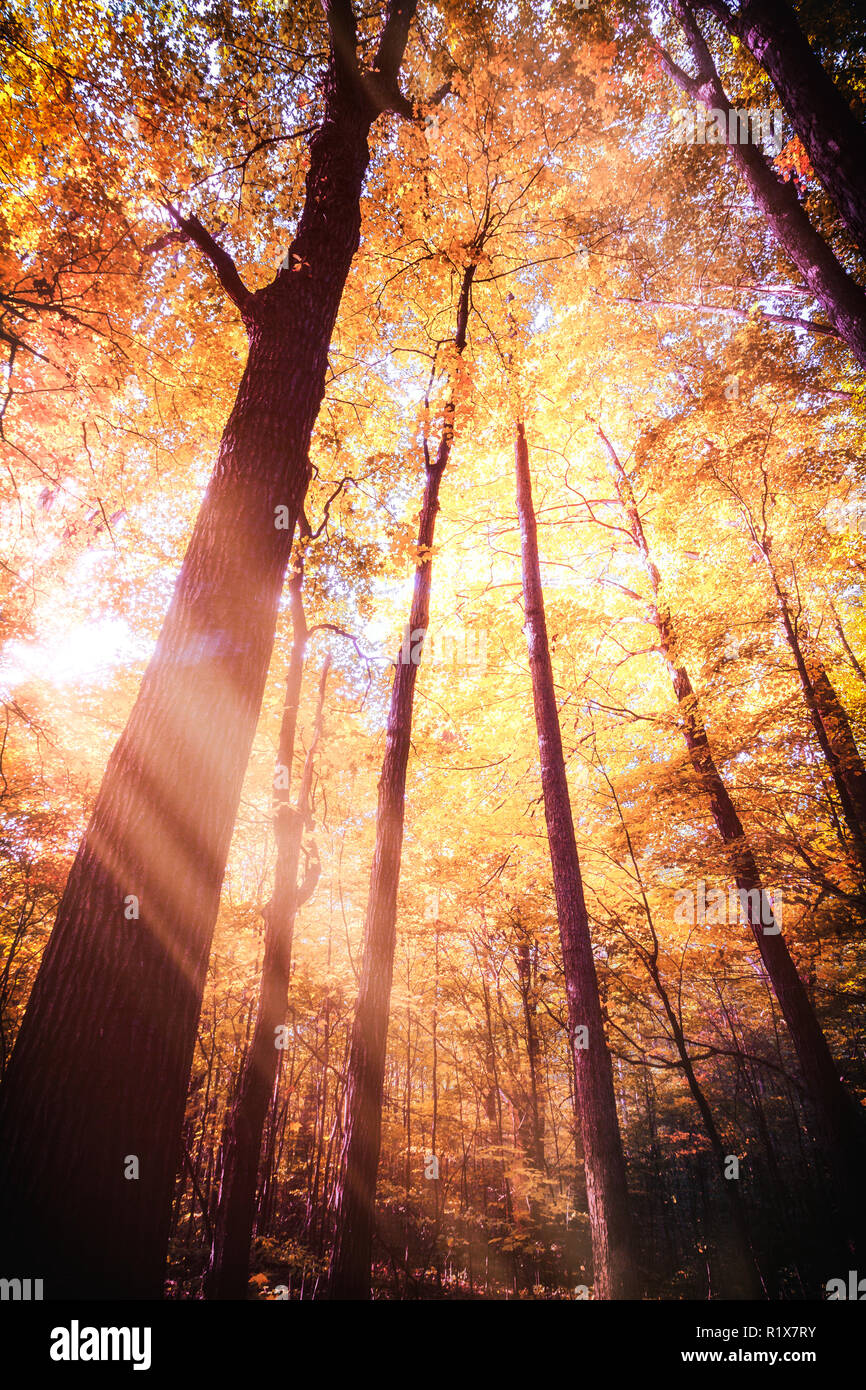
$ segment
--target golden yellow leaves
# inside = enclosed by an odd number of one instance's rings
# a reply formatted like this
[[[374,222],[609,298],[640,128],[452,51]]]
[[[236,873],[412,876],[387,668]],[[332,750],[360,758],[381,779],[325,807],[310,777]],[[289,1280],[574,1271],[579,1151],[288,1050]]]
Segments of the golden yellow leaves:
[[[404,578],[414,569],[420,567],[432,558],[432,550],[428,547],[420,547],[417,540],[418,526],[418,515],[411,522],[407,522],[393,529],[390,535],[388,556],[389,566],[399,578]],[[417,476],[420,485],[422,475],[419,469]]]

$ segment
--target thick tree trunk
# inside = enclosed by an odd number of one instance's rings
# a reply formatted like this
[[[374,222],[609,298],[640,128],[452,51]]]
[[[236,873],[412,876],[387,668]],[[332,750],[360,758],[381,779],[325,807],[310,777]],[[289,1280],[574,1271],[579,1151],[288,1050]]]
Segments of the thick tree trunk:
[[[428,463],[417,543],[418,557],[409,622],[410,652],[404,649],[396,667],[387,721],[385,754],[379,784],[375,846],[366,914],[362,968],[353,1029],[346,1092],[346,1122],[341,1159],[341,1176],[335,1193],[335,1233],[330,1268],[328,1297],[339,1300],[365,1300],[370,1298],[376,1184],[381,1143],[381,1114],[396,931],[396,912],[404,823],[405,791],[417,670],[415,633],[426,635],[429,619],[432,572],[431,560],[441,479],[451,453],[454,404],[447,407],[435,463]],[[460,354],[465,346],[474,266],[465,270],[458,305],[455,344]]]
[[[266,933],[259,1005],[252,1041],[239,1081],[237,1093],[226,1134],[224,1163],[206,1294],[213,1299],[244,1299],[247,1295],[250,1246],[255,1214],[255,1200],[263,1131],[278,1068],[277,1030],[286,1020],[294,922],[298,908],[311,894],[318,879],[318,857],[313,853],[302,885],[297,883],[303,830],[308,823],[315,753],[321,736],[325,691],[330,661],[326,656],[321,673],[314,733],[305,761],[296,808],[291,804],[287,785],[278,786],[274,816],[277,857],[273,895],[265,911]],[[288,783],[291,771],[308,633],[301,598],[301,574],[293,578],[293,644],[279,744],[277,783]]]
[[[523,425],[518,423],[515,449],[518,515],[520,523],[525,617],[545,812],[562,949],[575,1080],[576,1109],[582,1138],[594,1264],[594,1294],[597,1299],[624,1299],[636,1297],[638,1285],[631,1231],[625,1163],[619,1129],[610,1057],[607,1046],[572,816],[547,633],[527,445]]]
[[[745,177],[754,198],[774,235],[823,309],[838,336],[846,342],[861,366],[866,367],[866,292],[845,270],[824,238],[816,231],[799,201],[793,183],[786,183],[772,170],[759,146],[745,143],[735,143],[730,146],[732,156]],[[665,55],[661,63],[682,89],[708,107],[723,110],[727,122],[731,106],[724,91],[708,47],[694,16],[683,0],[671,0],[671,7],[682,25],[698,71],[697,78],[691,78]]]
[[[866,261],[866,132],[806,39],[793,8],[784,0],[746,0],[734,14],[724,4],[712,3],[706,7],[723,20],[733,35],[744,43],[769,76],[819,179],[831,196]],[[692,8],[702,8],[699,0]]]
[[[599,427],[598,433],[608,452],[611,474],[626,516],[629,532],[642,558],[654,596],[650,614],[659,635],[659,648],[669,670],[682,718],[682,729],[691,763],[710,804],[712,815],[722,841],[729,849],[734,877],[743,901],[748,922],[795,1047],[830,1164],[835,1170],[842,1205],[841,1220],[851,1246],[863,1239],[863,1207],[857,1179],[864,1157],[862,1125],[852,1100],[843,1083],[814,1010],[781,933],[774,924],[758,867],[739,817],[714,760],[688,672],[677,659],[675,635],[669,612],[660,603],[661,578],[649,549],[629,479],[610,442]]]
[[[249,296],[225,253],[209,252],[224,284],[241,308],[250,340],[248,361],[164,625],[127,726],[112,754],[87,830],[75,860],[0,1095],[0,1215],[4,1270],[39,1271],[47,1298],[160,1298],[162,1292],[172,1190],[197,1021],[227,854],[272,650],[278,603],[296,521],[309,478],[308,446],[324,389],[328,348],[347,273],[359,242],[361,188],[368,162],[367,136],[376,112],[346,54],[354,52],[354,23],[347,3],[328,8],[332,32],[343,26],[328,69],[324,123],[311,141],[306,203],[286,268],[263,290]],[[384,32],[394,82],[413,0],[392,0]],[[276,527],[278,507],[285,507],[286,529]]]

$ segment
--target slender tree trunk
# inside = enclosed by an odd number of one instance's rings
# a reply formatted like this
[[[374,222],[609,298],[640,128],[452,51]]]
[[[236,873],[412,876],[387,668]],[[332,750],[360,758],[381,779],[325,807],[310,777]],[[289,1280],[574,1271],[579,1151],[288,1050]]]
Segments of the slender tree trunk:
[[[487,1091],[486,1100],[486,1112],[489,1120],[495,1124],[496,1145],[501,1176],[501,1189],[504,1199],[504,1215],[506,1222],[511,1223],[513,1216],[513,1207],[510,1182],[505,1152],[502,1110],[502,1090],[500,1079],[489,987],[484,971],[484,964],[476,950],[476,958],[479,968],[485,1019],[487,1049],[486,1054]]]
[[[726,1272],[726,1282],[735,1291],[731,1296],[755,1299],[767,1296],[767,1290],[750,1241],[746,1211],[736,1179],[729,1177],[726,1171],[727,1155],[707,1098],[695,1071],[679,1012],[675,1009],[659,968],[659,941],[636,854],[619,798],[612,782],[602,766],[602,771],[614,801],[625,838],[651,938],[649,950],[637,941],[632,942],[662,1004],[686,1080],[704,1125],[714,1155],[716,1180],[721,1180],[723,1195],[728,1208],[738,1263],[734,1269]]]
[[[405,791],[416,679],[416,632],[423,643],[429,622],[432,564],[431,560],[440,485],[453,443],[453,401],[447,408],[435,462],[428,462],[417,544],[418,557],[409,622],[410,651],[403,650],[395,672],[388,715],[385,752],[379,784],[375,845],[365,923],[363,959],[353,1030],[346,1091],[346,1123],[341,1160],[341,1175],[335,1198],[335,1231],[330,1270],[329,1298],[343,1300],[369,1300],[376,1188],[381,1139],[381,1118],[387,1035],[396,933],[396,910],[403,836]],[[464,273],[458,304],[455,344],[459,354],[465,348],[474,265],[470,264]]]
[[[517,946],[517,959],[518,979],[524,1018],[530,1086],[531,1122],[530,1158],[541,1175],[546,1173],[544,1149],[544,1114],[538,1079],[538,1068],[540,1052],[537,1013],[537,980],[534,975],[532,956],[537,947],[531,946],[528,929],[520,922],[518,929],[520,934]]]
[[[732,143],[730,150],[772,232],[823,309],[836,334],[847,343],[860,365],[866,367],[866,292],[844,268],[826,241],[814,227],[799,200],[793,183],[786,183],[773,171],[759,146],[746,143]],[[671,0],[671,8],[682,26],[697,69],[697,77],[691,77],[660,51],[660,61],[673,80],[693,99],[702,101],[707,107],[724,111],[726,122],[732,109],[723,88],[710,51],[694,15],[683,0]]]
[[[838,759],[841,777],[844,781],[857,818],[861,836],[866,832],[866,771],[845,710],[829,678],[826,668],[817,653],[807,651],[805,659],[820,716],[829,742]]]
[[[516,445],[517,504],[521,535],[525,615],[546,820],[563,956],[575,1082],[576,1107],[582,1136],[594,1264],[594,1292],[597,1299],[623,1299],[637,1297],[637,1279],[630,1221],[625,1163],[619,1130],[611,1063],[604,1033],[604,1026],[576,844],[547,633],[527,445],[523,425],[518,423]]]
[[[765,543],[761,549],[769,569],[779,604],[784,631],[794,659],[804,696],[815,731],[833,777],[844,815],[861,869],[866,880],[866,772],[845,711],[828,676],[823,663],[814,648],[803,620],[794,623],[787,598],[779,583]]]
[[[285,1120],[286,1102],[280,1108],[280,1098],[282,1074],[283,1052],[276,1049],[278,1056],[272,1091],[267,1109],[267,1118],[264,1127],[264,1139],[260,1170],[260,1182],[258,1196],[255,1204],[255,1217],[251,1232],[251,1238],[268,1234],[273,1220],[276,1178],[275,1165],[278,1134],[281,1123]],[[210,1244],[213,1251],[214,1240]]]
[[[745,44],[769,76],[819,178],[835,203],[865,260],[866,256],[866,132],[802,32],[794,9],[784,0],[746,0],[734,15],[723,2],[707,6],[727,25],[731,33]],[[702,8],[699,0],[691,7]]]
[[[657,961],[644,961],[661,1001],[673,1035],[675,1045],[687,1083],[709,1139],[714,1158],[716,1177],[721,1178],[722,1190],[731,1221],[731,1227],[739,1258],[739,1268],[728,1272],[727,1282],[736,1292],[735,1296],[751,1299],[767,1298],[767,1289],[750,1240],[748,1221],[737,1178],[729,1178],[725,1170],[728,1156],[705,1093],[697,1077],[681,1024],[659,972]]]
[[[322,1052],[319,1089],[320,1097],[317,1105],[316,1129],[314,1134],[315,1148],[312,1182],[308,1197],[308,1203],[304,1227],[305,1240],[312,1242],[315,1237],[315,1229],[319,1214],[328,1099],[328,1067],[330,1038],[329,1009],[330,997],[326,994],[324,1005]],[[318,1045],[318,1022],[316,1040]]]
[[[438,915],[439,906],[437,901],[437,916],[434,926],[434,959],[433,1004],[431,1034],[432,1056],[432,1076],[431,1080],[432,1102],[430,1153],[438,1163],[438,1024],[439,1002],[439,937],[440,925]],[[429,1179],[432,1189],[434,1223],[438,1229],[439,1213],[440,1180],[437,1176]]]
[[[353,11],[347,0],[326,6],[332,38],[323,123],[311,141],[306,201],[286,269],[255,295],[245,290],[233,264],[194,219],[180,220],[185,231],[208,253],[225,288],[241,309],[250,342],[247,364],[164,625],[127,726],[112,754],[87,830],[75,860],[0,1095],[0,1229],[4,1233],[3,1269],[39,1270],[47,1297],[160,1298],[162,1292],[172,1190],[198,1016],[228,850],[272,651],[279,599],[297,517],[309,479],[308,446],[324,389],[329,345],[347,273],[359,242],[361,190],[368,162],[367,133],[396,78],[415,0],[390,0],[375,75],[367,85],[357,66]]]
[[[777,600],[785,636],[793,656],[804,697],[816,736],[834,781],[842,810],[861,872],[866,882],[866,774],[846,716],[819,658],[809,647],[806,624],[792,617],[789,600],[781,584],[771,557],[770,537],[759,536],[751,519],[747,518],[751,537],[767,568]]]
[[[244,1299],[247,1294],[250,1246],[255,1214],[256,1190],[264,1126],[278,1068],[277,1030],[285,1024],[294,922],[298,908],[311,895],[318,878],[318,858],[314,851],[303,885],[297,884],[303,830],[309,822],[314,756],[321,736],[329,657],[324,660],[319,686],[314,735],[307,753],[296,808],[290,804],[288,784],[290,779],[307,641],[307,629],[301,597],[301,576],[299,572],[292,581],[293,640],[279,744],[274,814],[277,857],[273,895],[265,911],[266,933],[258,1014],[227,1131],[219,1203],[207,1285],[208,1296],[213,1299]]]
[[[830,604],[836,630],[849,661],[858,678],[862,683],[866,685],[866,672],[858,659],[847,638],[839,616],[836,609]]]
[[[706,795],[720,836],[730,853],[734,875],[747,920],[794,1043],[829,1160],[837,1178],[842,1205],[841,1218],[850,1244],[863,1240],[863,1208],[858,1179],[864,1156],[861,1122],[831,1054],[819,1022],[778,926],[774,922],[754,855],[737,812],[716,766],[687,670],[677,659],[675,635],[669,612],[660,602],[661,579],[647,542],[628,476],[611,444],[599,426],[598,433],[608,453],[611,474],[628,522],[628,528],[645,566],[653,593],[651,616],[659,636],[659,648],[669,670],[682,718],[682,730],[692,765]]]

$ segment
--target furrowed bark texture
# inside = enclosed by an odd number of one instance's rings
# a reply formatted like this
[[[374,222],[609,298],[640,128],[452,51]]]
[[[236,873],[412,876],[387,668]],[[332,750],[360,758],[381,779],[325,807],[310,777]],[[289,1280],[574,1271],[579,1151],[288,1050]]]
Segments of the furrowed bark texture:
[[[87,831],[77,854],[0,1095],[0,1224],[3,1268],[44,1277],[46,1298],[160,1298],[162,1292],[172,1195],[195,1033],[227,854],[272,650],[279,597],[309,473],[308,446],[324,389],[328,348],[348,270],[360,239],[360,192],[369,159],[367,137],[377,112],[342,53],[355,50],[352,8],[345,2],[327,7],[333,52],[326,79],[324,122],[311,141],[306,201],[287,268],[266,288],[250,296],[218,257],[210,256],[224,285],[241,309],[250,341],[247,364],[163,628],[130,718],[111,756]],[[392,0],[386,23],[404,32],[414,0]],[[288,508],[289,528],[275,527],[276,507]],[[139,1161],[138,1179],[125,1177],[132,1155]]]
[[[396,929],[397,898],[403,837],[406,776],[410,746],[417,665],[415,659],[399,659],[395,669],[386,732],[386,747],[379,784],[375,845],[365,922],[363,961],[352,1036],[346,1091],[346,1121],[341,1158],[341,1172],[334,1203],[335,1226],[327,1297],[336,1300],[366,1300],[370,1298],[376,1186],[381,1142],[381,1116]],[[431,557],[441,480],[451,452],[454,426],[453,402],[447,407],[435,463],[428,463],[418,536],[418,558],[409,623],[410,636],[419,630],[426,634],[429,621],[432,569]],[[460,354],[465,348],[474,266],[468,267],[464,274],[458,305],[455,344]]]
[[[638,1297],[625,1164],[619,1129],[611,1063],[607,1046],[575,836],[547,633],[527,445],[523,425],[518,423],[515,447],[518,515],[520,524],[525,616],[546,821],[562,949],[574,1069],[576,1109],[582,1142],[593,1252],[594,1296],[598,1299],[626,1299]],[[582,1028],[588,1031],[588,1046],[583,1046]]]

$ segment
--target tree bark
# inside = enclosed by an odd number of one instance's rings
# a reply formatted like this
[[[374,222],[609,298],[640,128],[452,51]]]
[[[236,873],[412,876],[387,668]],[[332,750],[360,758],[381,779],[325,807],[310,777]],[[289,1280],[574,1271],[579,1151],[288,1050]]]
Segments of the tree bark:
[[[241,310],[249,338],[249,358],[165,622],[128,723],[113,753],[62,900],[0,1095],[0,1213],[4,1269],[39,1270],[47,1298],[161,1298],[172,1192],[196,1027],[227,854],[272,650],[279,599],[297,517],[309,479],[308,446],[324,389],[328,349],[344,285],[360,236],[360,195],[369,157],[367,134],[395,81],[415,0],[390,0],[374,75],[368,83],[357,66],[354,17],[349,0],[333,0],[326,8],[331,37],[323,123],[311,141],[306,202],[286,267],[269,286],[249,295],[232,263],[193,218],[179,220],[187,234],[208,254],[226,291]],[[138,1178],[127,1178],[132,1155],[138,1160]],[[285,529],[276,526],[278,507],[285,507]]]
[[[608,453],[611,475],[626,516],[631,537],[642,558],[653,593],[651,617],[659,635],[659,648],[669,671],[682,718],[682,730],[692,766],[709,801],[712,816],[723,843],[728,847],[737,888],[745,895],[745,914],[792,1038],[830,1165],[835,1173],[842,1205],[840,1217],[851,1249],[864,1240],[863,1207],[858,1178],[864,1155],[862,1123],[830,1052],[827,1041],[781,932],[773,929],[769,905],[755,858],[739,817],[714,760],[687,669],[677,660],[674,628],[668,610],[660,604],[661,579],[648,545],[629,478],[610,442],[598,426],[598,433]]]
[[[207,1285],[209,1299],[243,1299],[247,1296],[250,1246],[255,1214],[256,1189],[264,1125],[278,1067],[277,1030],[286,1020],[294,922],[299,907],[312,895],[319,875],[318,857],[314,849],[302,884],[297,883],[303,830],[310,822],[310,800],[315,754],[322,732],[324,702],[330,659],[326,656],[320,678],[314,732],[305,762],[296,807],[292,807],[287,786],[277,789],[274,820],[277,857],[273,895],[265,911],[266,932],[259,1004],[251,1045],[241,1074],[226,1137],[224,1162]],[[278,768],[288,782],[293,761],[296,723],[301,691],[308,633],[301,595],[301,573],[292,582],[293,640],[278,754]]]
[[[723,1195],[730,1215],[732,1233],[740,1266],[726,1272],[726,1281],[737,1296],[753,1300],[768,1297],[768,1291],[750,1240],[748,1220],[737,1179],[728,1178],[725,1171],[728,1156],[705,1093],[697,1077],[681,1024],[659,972],[657,961],[644,961],[661,1001],[673,1035],[675,1045],[690,1092],[700,1115],[712,1149],[717,1175],[721,1175]]]
[[[336,1300],[368,1300],[371,1295],[371,1270],[377,1176],[381,1141],[381,1112],[396,931],[396,912],[404,823],[405,786],[410,744],[417,665],[414,659],[398,659],[393,683],[386,732],[386,747],[379,784],[375,844],[365,922],[363,958],[353,1030],[346,1091],[346,1122],[341,1159],[341,1176],[335,1192],[335,1229],[327,1296]],[[432,551],[440,485],[453,443],[454,410],[453,399],[447,408],[435,462],[428,461],[417,543],[417,563],[409,624],[412,652],[401,652],[401,658],[414,655],[416,632],[426,635],[429,619],[432,572]],[[465,349],[474,263],[465,269],[458,304],[455,344],[459,354]]]
[[[835,204],[866,261],[866,132],[814,51],[800,27],[796,13],[786,0],[748,0],[734,13],[720,0],[704,5],[696,0],[692,9],[707,8],[725,24],[731,34],[743,42],[769,76],[819,178]]]
[[[582,1137],[594,1265],[594,1294],[597,1299],[627,1299],[639,1296],[632,1238],[625,1164],[618,1123],[611,1063],[607,1045],[578,857],[547,634],[527,444],[523,425],[519,422],[515,447],[518,515],[520,523],[525,617],[545,812],[563,957],[578,1121]]]
[[[537,1011],[537,943],[530,943],[530,932],[523,922],[518,921],[517,926],[518,937],[516,951],[518,982],[523,1011],[530,1086],[530,1115],[531,1127],[528,1154],[533,1164],[540,1174],[546,1175],[544,1143],[544,1113],[538,1080],[540,1052]]]
[[[767,566],[777,599],[784,632],[793,657],[812,724],[835,784],[845,822],[848,828],[863,878],[866,884],[866,773],[846,715],[819,656],[811,647],[805,623],[792,617],[790,605],[771,560],[769,539],[758,540],[753,530],[753,537]]]
[[[845,270],[824,238],[816,231],[799,201],[793,183],[784,183],[767,162],[759,147],[745,143],[730,144],[731,155],[747,180],[753,196],[774,235],[823,309],[836,334],[846,342],[860,365],[866,368],[866,292]],[[682,0],[671,0],[671,7],[683,28],[698,71],[697,78],[692,78],[676,65],[662,50],[658,50],[662,65],[681,89],[710,108],[723,110],[727,121],[731,106],[724,91],[707,44],[691,11]]]
[[[838,761],[841,776],[845,783],[852,806],[857,817],[861,836],[866,835],[866,771],[845,710],[830,679],[825,666],[818,653],[806,647],[805,660],[823,726]]]
[[[739,1186],[732,1186],[738,1179],[729,1178],[726,1172],[727,1155],[706,1095],[698,1079],[690,1053],[682,1022],[681,1010],[675,1009],[659,967],[659,941],[637,858],[619,799],[612,782],[602,766],[602,771],[616,806],[640,894],[651,941],[650,949],[627,933],[626,934],[653,983],[664,1010],[687,1083],[704,1125],[715,1160],[716,1177],[721,1179],[723,1195],[729,1211],[736,1260],[724,1275],[726,1286],[731,1289],[731,1297],[758,1299],[767,1296],[767,1288],[750,1241],[747,1215]]]

